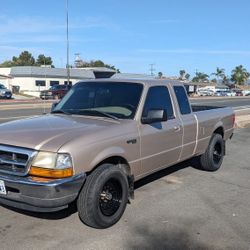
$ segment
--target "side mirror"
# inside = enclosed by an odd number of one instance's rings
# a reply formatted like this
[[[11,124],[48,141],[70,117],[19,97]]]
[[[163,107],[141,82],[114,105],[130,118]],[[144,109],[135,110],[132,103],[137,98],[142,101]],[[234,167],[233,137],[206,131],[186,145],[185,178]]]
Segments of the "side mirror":
[[[52,103],[51,112],[55,109],[59,102],[55,102],[53,104]]]
[[[167,114],[165,110],[161,109],[156,109],[158,110],[149,110],[147,114],[147,116],[141,118],[142,125],[143,124],[149,124],[157,122],[167,121]]]

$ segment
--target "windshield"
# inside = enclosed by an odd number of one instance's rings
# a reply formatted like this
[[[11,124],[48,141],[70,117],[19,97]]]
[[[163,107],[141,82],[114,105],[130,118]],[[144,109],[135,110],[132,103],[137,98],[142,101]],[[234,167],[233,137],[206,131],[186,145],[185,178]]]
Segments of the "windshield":
[[[4,85],[0,84],[0,89],[6,89],[6,87]]]
[[[111,82],[94,82],[86,83],[82,82],[74,86],[56,107],[53,111],[53,113],[75,114],[82,115],[98,116],[123,119],[133,119],[137,109],[140,99],[143,87],[143,84],[133,83]]]

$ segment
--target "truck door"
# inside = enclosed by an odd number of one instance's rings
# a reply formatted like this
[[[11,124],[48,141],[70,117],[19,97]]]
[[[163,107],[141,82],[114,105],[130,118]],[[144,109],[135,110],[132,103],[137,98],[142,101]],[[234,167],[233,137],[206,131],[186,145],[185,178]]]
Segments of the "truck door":
[[[190,103],[187,96],[186,89],[182,86],[177,86],[177,85],[173,87],[177,101],[179,108],[179,112],[183,127],[183,146],[182,151],[180,156],[180,160],[184,160],[191,157],[193,154],[196,146],[197,138],[196,139],[198,128],[198,122],[195,115],[192,112],[191,108]]]
[[[164,109],[167,114],[167,121],[160,122],[156,122],[151,124],[140,124],[141,146],[141,152],[142,176],[148,173],[167,166],[175,162],[179,159],[181,151],[182,145],[182,140],[183,130],[181,120],[176,116],[174,111],[170,94],[167,86],[154,86],[149,88],[142,113],[142,117],[147,116],[148,111],[151,110]]]

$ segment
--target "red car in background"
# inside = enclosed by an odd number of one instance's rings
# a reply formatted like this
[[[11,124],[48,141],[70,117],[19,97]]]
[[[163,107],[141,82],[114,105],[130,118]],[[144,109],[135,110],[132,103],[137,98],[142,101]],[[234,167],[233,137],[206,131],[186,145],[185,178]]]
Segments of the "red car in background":
[[[235,96],[243,96],[243,94],[242,90],[235,90],[234,93],[235,91]]]
[[[40,98],[43,99],[59,99],[63,98],[71,87],[70,85],[55,85],[49,88],[51,89],[48,90],[44,90],[40,92]]]

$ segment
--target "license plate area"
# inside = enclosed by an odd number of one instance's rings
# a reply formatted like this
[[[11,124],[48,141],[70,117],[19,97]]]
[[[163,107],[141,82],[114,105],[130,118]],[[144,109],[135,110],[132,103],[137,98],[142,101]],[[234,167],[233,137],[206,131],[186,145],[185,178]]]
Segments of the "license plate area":
[[[5,195],[7,194],[4,181],[0,180],[0,194]]]

